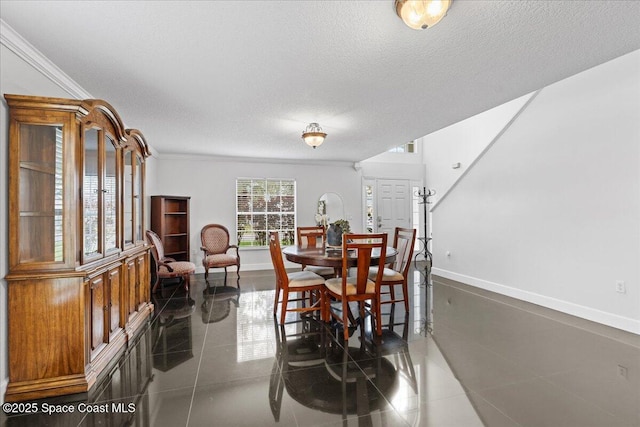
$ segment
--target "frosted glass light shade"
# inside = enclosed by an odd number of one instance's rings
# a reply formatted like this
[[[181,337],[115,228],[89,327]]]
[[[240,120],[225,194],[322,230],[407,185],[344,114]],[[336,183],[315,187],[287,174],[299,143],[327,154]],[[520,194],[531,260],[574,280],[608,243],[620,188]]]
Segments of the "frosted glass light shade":
[[[302,137],[306,144],[314,148],[314,149],[323,143],[325,138],[327,134],[323,132],[321,128],[318,123],[310,123],[302,134]]]
[[[413,29],[419,30],[428,28],[438,23],[446,14],[451,4],[451,0],[395,0],[396,12],[400,18],[404,21],[406,25]]]

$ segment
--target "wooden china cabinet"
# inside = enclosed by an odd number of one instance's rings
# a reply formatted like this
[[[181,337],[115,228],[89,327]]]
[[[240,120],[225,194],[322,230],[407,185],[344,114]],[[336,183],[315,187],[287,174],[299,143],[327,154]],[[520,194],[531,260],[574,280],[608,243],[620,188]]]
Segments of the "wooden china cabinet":
[[[4,95],[10,110],[9,145],[9,273],[6,278],[8,284],[9,380],[5,401],[16,401],[87,392],[102,372],[129,343],[153,311],[150,296],[149,248],[144,238],[144,208],[145,160],[149,155],[148,147],[140,131],[127,129],[113,107],[101,100],[77,100],[16,95]]]

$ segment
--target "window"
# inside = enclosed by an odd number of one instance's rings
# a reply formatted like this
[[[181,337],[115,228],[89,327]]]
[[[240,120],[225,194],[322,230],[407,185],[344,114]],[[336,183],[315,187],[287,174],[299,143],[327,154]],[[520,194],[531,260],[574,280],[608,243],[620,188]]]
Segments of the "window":
[[[409,153],[411,154],[416,153],[416,143],[415,141],[411,141],[407,143],[393,148],[389,150],[389,152],[398,153]]]
[[[238,178],[236,182],[236,228],[240,247],[267,247],[267,236],[270,231],[278,231],[282,245],[294,245],[295,233],[295,199],[296,189],[295,180],[272,179]]]
[[[374,214],[373,191],[373,185],[369,184],[364,186],[365,198],[365,227],[367,233],[374,233]]]

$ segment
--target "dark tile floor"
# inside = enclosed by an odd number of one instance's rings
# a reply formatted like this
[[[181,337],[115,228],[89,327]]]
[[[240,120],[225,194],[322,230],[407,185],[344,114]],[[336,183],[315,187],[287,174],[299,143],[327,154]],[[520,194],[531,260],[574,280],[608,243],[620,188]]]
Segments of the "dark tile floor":
[[[385,328],[382,341],[375,343],[356,330],[345,349],[341,341],[333,339],[332,331],[314,320],[290,314],[284,327],[277,326],[272,315],[274,277],[272,272],[242,272],[240,293],[234,292],[235,278],[229,277],[229,286],[225,288],[220,275],[214,275],[209,289],[200,274],[193,279],[190,296],[171,286],[155,297],[156,313],[137,343],[115,363],[112,373],[83,400],[38,402],[42,409],[44,404],[69,404],[74,413],[2,417],[3,426],[92,426],[96,425],[179,426],[334,426],[342,425],[377,426],[640,426],[640,337],[443,279],[433,277],[433,287],[425,287],[420,272],[412,272],[410,315],[405,316],[403,307],[396,306],[395,312],[384,316]]]

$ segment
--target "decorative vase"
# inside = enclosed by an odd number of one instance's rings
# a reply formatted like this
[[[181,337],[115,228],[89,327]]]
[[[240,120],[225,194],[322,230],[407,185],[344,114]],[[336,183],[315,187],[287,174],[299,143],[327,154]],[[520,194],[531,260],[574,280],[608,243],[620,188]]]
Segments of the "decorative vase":
[[[330,246],[338,247],[342,245],[342,237],[343,231],[340,225],[332,223],[327,230],[327,245]]]

